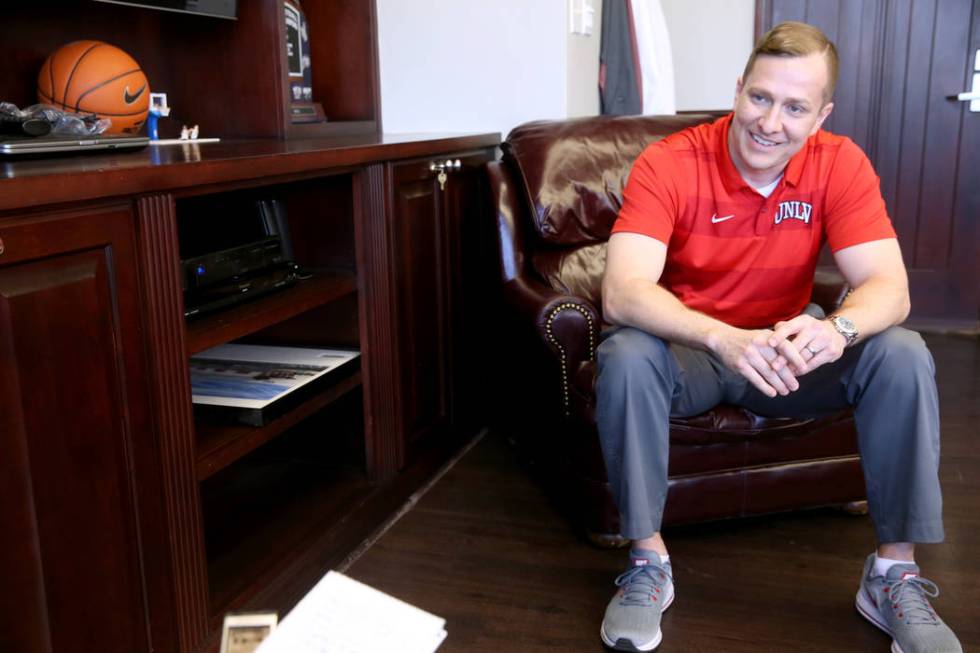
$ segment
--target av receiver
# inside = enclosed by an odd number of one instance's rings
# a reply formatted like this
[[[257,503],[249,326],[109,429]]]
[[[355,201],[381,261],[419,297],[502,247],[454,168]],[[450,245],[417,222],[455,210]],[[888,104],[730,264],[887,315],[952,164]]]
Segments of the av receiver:
[[[197,315],[285,287],[298,280],[299,268],[294,262],[284,206],[276,199],[249,197],[245,195],[219,195],[181,200],[178,206],[178,234],[186,316]]]

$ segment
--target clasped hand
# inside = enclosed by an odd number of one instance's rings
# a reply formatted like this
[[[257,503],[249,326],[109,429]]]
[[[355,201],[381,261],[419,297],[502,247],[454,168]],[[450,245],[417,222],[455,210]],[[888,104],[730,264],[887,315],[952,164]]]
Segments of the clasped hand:
[[[755,330],[733,329],[721,337],[715,349],[716,353],[727,366],[740,374],[767,396],[786,395],[799,389],[798,378],[824,364],[835,361],[842,355],[847,340],[828,322],[808,315],[801,315],[790,320],[777,323],[772,330],[766,329]]]

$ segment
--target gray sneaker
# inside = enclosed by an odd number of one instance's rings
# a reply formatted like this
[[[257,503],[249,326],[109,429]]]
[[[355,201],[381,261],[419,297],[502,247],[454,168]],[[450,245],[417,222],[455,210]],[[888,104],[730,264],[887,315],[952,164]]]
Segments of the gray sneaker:
[[[862,579],[856,599],[857,610],[868,620],[893,638],[891,653],[962,653],[961,645],[953,632],[937,615],[927,597],[938,597],[939,591],[934,582],[919,577],[919,567],[913,563],[892,565],[885,576],[873,576],[874,553],[866,561]]]
[[[658,557],[649,558],[631,555],[631,567],[614,581],[619,589],[607,606],[600,633],[603,642],[611,648],[622,651],[651,651],[661,643],[662,637],[660,625],[662,612],[668,608],[674,599],[674,589],[670,563],[661,563]]]

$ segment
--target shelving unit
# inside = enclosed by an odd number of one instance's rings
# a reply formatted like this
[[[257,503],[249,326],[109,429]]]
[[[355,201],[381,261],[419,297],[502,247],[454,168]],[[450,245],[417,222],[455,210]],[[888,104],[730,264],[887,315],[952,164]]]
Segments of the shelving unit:
[[[475,266],[483,191],[482,164],[494,157],[499,134],[384,136],[380,127],[375,0],[303,0],[311,37],[314,99],[322,104],[329,122],[292,125],[288,112],[282,0],[240,0],[236,21],[77,0],[51,0],[40,17],[32,3],[12,3],[0,25],[0,99],[24,106],[35,103],[36,75],[46,57],[63,44],[83,38],[107,41],[130,53],[146,72],[152,92],[166,92],[177,123],[199,124],[203,136],[220,136],[220,143],[46,160],[10,161],[0,171],[0,288],[17,287],[15,298],[0,295],[8,365],[0,367],[0,402],[8,425],[0,433],[22,487],[32,491],[0,497],[0,514],[17,522],[18,541],[0,551],[5,594],[25,610],[0,616],[0,628],[18,650],[195,653],[216,650],[221,616],[230,609],[289,609],[327,569],[343,560],[412,495],[481,424],[472,392],[464,392],[463,362],[475,360],[467,340],[479,330],[464,325],[479,297],[463,299]],[[198,198],[278,198],[286,208],[297,263],[315,275],[279,292],[187,321],[182,313],[179,225]],[[229,342],[359,349],[361,366],[311,394],[262,428],[205,422],[194,418],[187,363],[190,355]],[[463,160],[444,185],[437,182],[430,163],[449,158]],[[90,628],[107,614],[113,615],[113,629]],[[51,411],[49,397],[65,399]],[[94,395],[79,399],[82,385]]]
[[[233,20],[74,0],[52,0],[42,16],[31,3],[15,3],[5,8],[4,22],[18,27],[4,31],[0,54],[9,65],[0,79],[0,98],[25,107],[36,102],[36,76],[47,56],[63,44],[83,38],[106,41],[123,49],[141,65],[154,92],[167,92],[177,131],[181,124],[200,124],[201,135],[225,138],[316,138],[381,132],[377,58],[375,2],[367,1],[306,0],[302,3],[310,33],[314,100],[322,103],[328,122],[312,124],[291,124],[287,91],[284,13],[281,0],[246,0],[237,2],[238,19]]]
[[[208,611],[211,617],[242,606],[271,578],[281,573],[284,563],[309,546],[309,539],[344,518],[376,489],[366,451],[360,357],[331,374],[325,385],[301,387],[283,399],[282,414],[262,426],[248,426],[210,415],[194,417],[194,472],[202,502],[202,529],[207,558]],[[202,316],[189,318],[183,333],[187,358],[212,347],[233,342],[291,346],[360,348],[360,327],[355,235],[354,180],[350,173],[329,171],[321,176],[310,176],[294,181],[249,184],[207,194],[193,193],[174,202],[178,234],[201,234],[206,242],[241,216],[244,221],[258,199],[275,199],[285,215],[296,262],[311,276],[281,290]]]

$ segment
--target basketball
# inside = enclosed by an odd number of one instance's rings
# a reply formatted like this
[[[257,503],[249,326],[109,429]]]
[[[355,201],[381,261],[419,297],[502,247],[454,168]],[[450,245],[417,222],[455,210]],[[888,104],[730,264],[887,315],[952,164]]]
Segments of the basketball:
[[[38,75],[37,92],[39,102],[70,112],[97,115],[112,121],[105,133],[138,133],[148,115],[150,91],[147,78],[136,61],[124,51],[107,43],[91,40],[84,40],[66,44],[51,54],[44,63]]]

